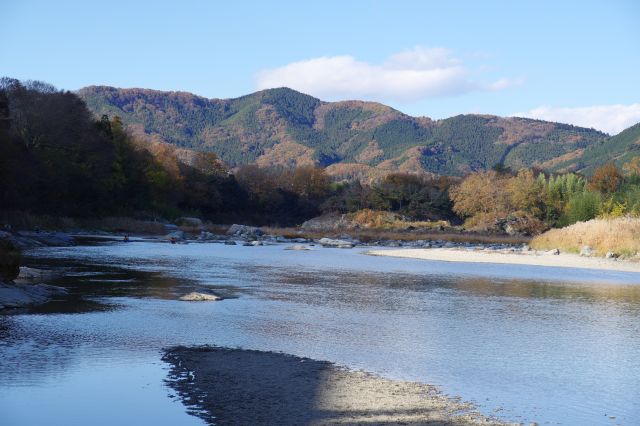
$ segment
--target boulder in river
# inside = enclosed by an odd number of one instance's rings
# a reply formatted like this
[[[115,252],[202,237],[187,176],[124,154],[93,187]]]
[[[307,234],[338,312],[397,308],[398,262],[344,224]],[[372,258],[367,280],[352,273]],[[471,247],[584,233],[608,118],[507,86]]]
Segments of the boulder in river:
[[[53,297],[63,295],[67,293],[66,289],[58,287],[40,284],[24,284],[18,283],[16,284],[0,283],[0,310],[7,308],[19,308],[37,304],[42,304],[50,301]]]
[[[19,280],[29,280],[31,281],[36,280],[40,280],[49,279],[59,274],[51,270],[33,268],[22,266],[20,269],[20,273],[18,277]]]
[[[285,248],[285,250],[305,251],[311,250],[311,248],[307,246],[303,245],[293,245]]]
[[[215,295],[207,293],[196,292],[192,292],[178,298],[183,301],[217,301],[222,300],[222,297]]]
[[[320,239],[318,242],[320,244],[324,247],[345,248],[352,248],[354,247],[354,243],[350,241],[337,239],[333,239],[325,237]]]

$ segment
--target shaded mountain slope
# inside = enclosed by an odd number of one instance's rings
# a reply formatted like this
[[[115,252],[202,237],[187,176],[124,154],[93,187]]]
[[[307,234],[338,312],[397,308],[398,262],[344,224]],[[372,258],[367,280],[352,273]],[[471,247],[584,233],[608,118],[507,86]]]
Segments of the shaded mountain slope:
[[[636,156],[640,156],[640,123],[639,123],[623,131],[616,135],[593,144],[570,158],[552,165],[550,168],[555,171],[575,171],[590,175],[594,172],[596,168],[608,162],[613,161],[619,166],[621,166]]]

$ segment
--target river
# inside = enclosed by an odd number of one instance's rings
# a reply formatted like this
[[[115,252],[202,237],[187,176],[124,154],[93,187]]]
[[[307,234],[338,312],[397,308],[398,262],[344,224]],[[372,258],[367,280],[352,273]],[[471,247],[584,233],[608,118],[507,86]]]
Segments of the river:
[[[213,345],[276,351],[333,362],[354,369],[361,369],[393,379],[417,381],[437,385],[444,393],[474,402],[483,413],[512,421],[570,425],[640,425],[640,274],[546,267],[456,263],[367,256],[364,248],[287,251],[284,245],[252,247],[200,244],[176,245],[148,242],[108,242],[74,247],[33,249],[26,254],[30,266],[60,270],[63,275],[49,282],[70,288],[70,298],[15,315],[0,315],[0,425],[112,425],[116,424],[199,425],[204,421],[192,415],[166,384],[168,366],[161,361],[163,348],[179,345]],[[178,296],[203,287],[227,297],[221,302],[181,302]]]

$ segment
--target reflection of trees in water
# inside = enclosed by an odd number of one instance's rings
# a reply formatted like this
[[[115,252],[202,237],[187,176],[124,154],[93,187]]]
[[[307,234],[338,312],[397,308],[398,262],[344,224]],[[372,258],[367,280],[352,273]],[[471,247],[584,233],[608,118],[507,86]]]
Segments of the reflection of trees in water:
[[[142,262],[122,267],[111,264],[95,263],[101,259],[93,259],[89,261],[63,258],[37,258],[33,257],[28,259],[28,264],[33,267],[60,271],[62,272],[45,283],[68,288],[71,294],[65,301],[46,305],[39,309],[38,313],[73,312],[86,312],[94,310],[102,310],[108,305],[86,300],[85,297],[146,297],[169,300],[174,300],[186,293],[199,290],[201,286],[196,281],[171,275],[165,271],[177,266],[170,259],[146,259]],[[226,297],[232,296],[234,291],[224,286],[207,286],[211,289],[220,288]],[[149,271],[155,266],[160,272]]]
[[[430,293],[437,295],[454,294],[461,291],[477,297],[501,297],[550,301],[558,300],[593,303],[616,304],[625,309],[640,311],[640,286],[631,284],[559,282],[547,281],[443,275],[422,276],[414,274],[336,271],[293,271],[288,268],[261,268],[245,272],[258,276],[253,279],[267,281],[270,285],[255,289],[257,293],[272,300],[288,300],[315,305],[351,305],[384,310],[401,310],[420,309],[421,302],[431,297],[423,298],[419,294]]]
[[[499,296],[525,298],[566,299],[591,302],[605,302],[609,301],[625,303],[636,305],[640,303],[640,286],[631,284],[627,285],[588,283],[568,283],[543,282],[528,280],[516,280],[475,278],[473,279],[462,279],[453,281],[455,288],[483,296]]]

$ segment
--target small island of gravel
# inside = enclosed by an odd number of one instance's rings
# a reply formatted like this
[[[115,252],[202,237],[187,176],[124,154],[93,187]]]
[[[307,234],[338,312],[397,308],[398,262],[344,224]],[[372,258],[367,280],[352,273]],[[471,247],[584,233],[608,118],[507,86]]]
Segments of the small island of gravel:
[[[212,424],[243,424],[315,425],[348,424],[387,425],[396,424],[435,425],[496,425],[504,423],[483,416],[474,410],[471,404],[457,402],[440,394],[433,386],[417,383],[387,380],[364,372],[347,370],[325,361],[320,361],[279,353],[213,347],[177,348],[168,349],[163,359],[171,365],[169,386],[174,389],[193,414]]]

